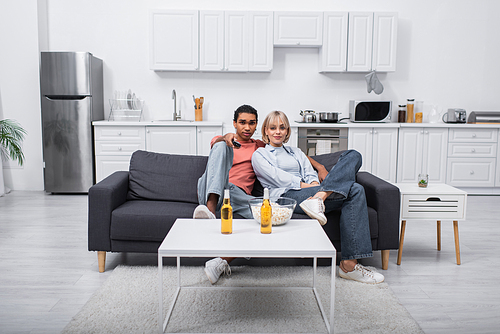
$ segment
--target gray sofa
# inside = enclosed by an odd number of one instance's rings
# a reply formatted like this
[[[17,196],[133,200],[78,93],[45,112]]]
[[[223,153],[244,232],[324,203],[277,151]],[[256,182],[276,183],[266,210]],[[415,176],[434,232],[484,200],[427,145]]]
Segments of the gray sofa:
[[[105,266],[106,252],[131,252],[156,253],[159,246],[177,218],[191,218],[197,204],[197,180],[204,172],[208,157],[198,156],[162,154],[144,151],[135,151],[131,158],[129,171],[117,171],[89,189],[88,201],[89,205],[88,224],[88,250],[98,252],[99,271],[103,273]],[[389,250],[398,248],[400,192],[398,188],[366,172],[358,172],[357,180],[365,189],[367,200],[372,244],[373,250],[382,250],[382,269],[388,269]],[[338,251],[341,251],[339,224],[340,210],[327,214],[328,222],[323,228]],[[313,157],[328,169],[336,163],[341,152]],[[262,188],[257,180],[253,194],[261,197]],[[304,215],[294,214],[292,218],[309,218]]]

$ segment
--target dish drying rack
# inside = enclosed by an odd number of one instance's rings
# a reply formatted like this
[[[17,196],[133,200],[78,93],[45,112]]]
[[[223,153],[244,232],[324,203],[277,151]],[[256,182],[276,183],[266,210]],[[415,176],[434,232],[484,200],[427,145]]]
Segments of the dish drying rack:
[[[125,99],[110,99],[109,101],[111,108],[110,113],[108,117],[108,121],[141,121],[142,117],[143,110],[144,104],[144,100],[123,98]]]

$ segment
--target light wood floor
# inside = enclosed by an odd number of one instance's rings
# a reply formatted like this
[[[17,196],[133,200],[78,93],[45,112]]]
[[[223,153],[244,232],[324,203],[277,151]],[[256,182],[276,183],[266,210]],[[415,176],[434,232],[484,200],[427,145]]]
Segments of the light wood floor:
[[[4,197],[0,197],[0,333],[59,333],[119,264],[139,265],[143,264],[156,265],[156,254],[108,254],[106,272],[101,274],[97,270],[97,255],[87,251],[87,197],[83,195],[50,195],[39,192],[27,192],[15,191]],[[389,269],[383,272],[390,287],[426,333],[498,333],[500,326],[500,268],[498,256],[500,252],[500,196],[483,197],[468,196],[467,220],[459,222],[462,265],[457,266],[455,260],[452,221],[442,221],[442,251],[436,251],[436,223],[431,221],[408,221],[402,262],[401,266],[396,265],[397,251],[391,251]],[[380,254],[376,251],[375,258],[363,261],[365,265],[381,266]]]

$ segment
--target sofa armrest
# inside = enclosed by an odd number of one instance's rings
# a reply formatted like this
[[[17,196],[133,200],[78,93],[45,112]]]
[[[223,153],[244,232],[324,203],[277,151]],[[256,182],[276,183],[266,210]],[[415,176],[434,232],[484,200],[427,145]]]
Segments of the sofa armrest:
[[[397,249],[399,246],[399,228],[400,206],[400,193],[399,188],[367,172],[358,172],[356,181],[364,187],[368,206],[376,210],[378,223],[378,240],[377,245],[379,250],[390,249]]]
[[[90,188],[88,194],[88,247],[89,251],[111,251],[110,231],[111,217],[112,211],[125,202],[127,198],[129,177],[129,172],[125,171],[117,171],[104,179]]]

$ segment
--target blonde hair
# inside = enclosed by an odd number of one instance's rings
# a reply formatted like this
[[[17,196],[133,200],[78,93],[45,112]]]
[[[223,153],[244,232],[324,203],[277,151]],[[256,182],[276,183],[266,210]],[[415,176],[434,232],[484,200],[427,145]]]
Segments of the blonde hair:
[[[263,122],[261,130],[262,135],[262,139],[267,145],[270,142],[265,130],[269,127],[270,124],[274,124],[278,121],[281,121],[284,125],[287,131],[287,136],[286,134],[284,141],[283,139],[283,143],[287,143],[290,137],[290,125],[287,117],[285,113],[281,111],[271,111],[266,117]]]

